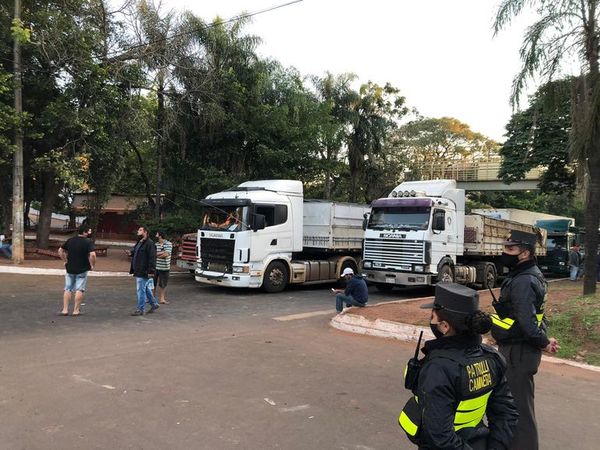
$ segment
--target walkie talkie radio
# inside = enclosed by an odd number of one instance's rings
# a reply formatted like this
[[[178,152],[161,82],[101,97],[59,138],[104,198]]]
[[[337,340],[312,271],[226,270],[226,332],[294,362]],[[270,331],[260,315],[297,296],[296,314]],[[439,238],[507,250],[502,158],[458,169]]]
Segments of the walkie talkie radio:
[[[415,388],[417,383],[420,369],[421,365],[418,359],[423,333],[421,330],[415,351],[414,357],[409,360],[407,364],[405,378],[405,388],[411,390]]]

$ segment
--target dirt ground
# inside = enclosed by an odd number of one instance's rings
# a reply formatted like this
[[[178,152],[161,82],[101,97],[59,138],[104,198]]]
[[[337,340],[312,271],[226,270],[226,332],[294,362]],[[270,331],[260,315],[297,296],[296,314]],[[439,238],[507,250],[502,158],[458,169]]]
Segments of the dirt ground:
[[[397,322],[426,326],[429,324],[430,316],[430,310],[425,310],[420,308],[421,305],[431,302],[431,299],[424,298],[409,302],[395,303],[391,303],[360,308],[352,308],[348,313],[359,315],[371,320],[382,319]],[[550,315],[559,308],[560,304],[566,300],[582,293],[583,287],[581,281],[573,282],[566,280],[562,281],[554,281],[549,283],[549,290],[546,307],[546,312]],[[491,312],[491,307],[492,299],[490,291],[479,291],[480,297],[480,306],[484,311]],[[494,293],[498,298],[499,294],[499,289],[495,289]]]
[[[97,258],[95,271],[112,272],[128,272],[130,267],[130,259],[125,253],[123,247],[113,247],[109,246],[106,256]],[[29,252],[25,254],[25,262],[19,267],[32,268],[55,269],[64,269],[64,263],[58,258]],[[13,265],[12,261],[0,256],[0,265]],[[171,270],[174,271],[180,271],[175,264],[175,259],[173,256]]]

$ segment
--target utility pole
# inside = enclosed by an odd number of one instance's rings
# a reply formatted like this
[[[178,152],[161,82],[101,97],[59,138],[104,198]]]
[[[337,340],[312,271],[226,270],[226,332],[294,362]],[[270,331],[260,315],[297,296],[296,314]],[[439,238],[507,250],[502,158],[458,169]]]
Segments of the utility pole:
[[[13,171],[13,192],[12,211],[13,215],[12,222],[13,227],[12,234],[12,246],[13,262],[20,265],[24,260],[24,189],[23,180],[24,176],[23,169],[23,133],[21,120],[22,112],[22,70],[20,36],[14,35],[14,107],[17,118],[17,125],[15,131],[15,147]],[[21,0],[15,0],[14,25],[20,25],[21,19]]]

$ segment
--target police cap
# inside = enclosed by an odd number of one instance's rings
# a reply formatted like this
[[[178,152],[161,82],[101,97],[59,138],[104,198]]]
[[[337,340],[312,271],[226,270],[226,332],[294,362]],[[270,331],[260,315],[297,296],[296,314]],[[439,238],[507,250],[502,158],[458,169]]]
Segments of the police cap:
[[[435,289],[435,297],[433,303],[422,305],[421,308],[426,309],[430,309],[445,310],[454,313],[469,315],[479,310],[479,292],[465,286],[454,283],[437,283]]]
[[[518,230],[511,230],[509,234],[503,244],[504,245],[509,246],[514,245],[525,246],[533,248],[535,247],[538,238],[536,234]]]

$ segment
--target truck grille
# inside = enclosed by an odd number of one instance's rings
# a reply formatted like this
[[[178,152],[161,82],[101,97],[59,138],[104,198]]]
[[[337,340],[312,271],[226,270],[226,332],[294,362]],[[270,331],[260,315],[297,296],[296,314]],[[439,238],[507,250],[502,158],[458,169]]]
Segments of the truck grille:
[[[425,243],[421,241],[374,239],[365,239],[364,255],[364,259],[373,262],[373,268],[383,268],[387,267],[394,268],[398,268],[402,265],[421,264],[425,263]]]
[[[202,262],[202,269],[219,272],[231,273],[232,271],[235,242],[234,240],[201,238],[200,245],[200,254]]]

